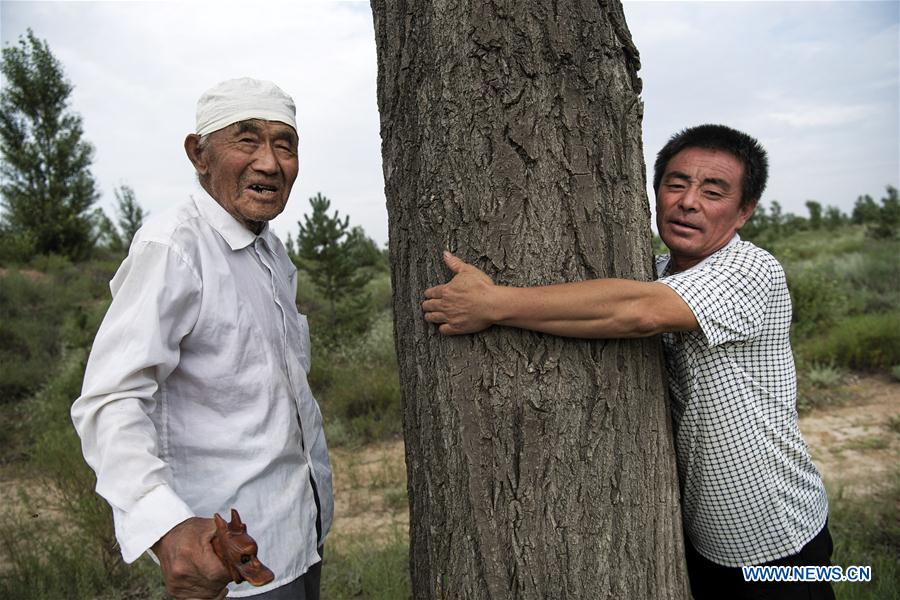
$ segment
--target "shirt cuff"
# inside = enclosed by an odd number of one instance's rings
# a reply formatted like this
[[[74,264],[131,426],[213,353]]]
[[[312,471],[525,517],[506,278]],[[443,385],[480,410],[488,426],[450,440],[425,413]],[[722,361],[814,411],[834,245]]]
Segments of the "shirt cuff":
[[[182,499],[178,497],[168,485],[159,485],[140,499],[126,512],[114,507],[113,509],[116,537],[121,548],[124,561],[130,565],[172,528],[187,519],[195,516],[193,512]]]

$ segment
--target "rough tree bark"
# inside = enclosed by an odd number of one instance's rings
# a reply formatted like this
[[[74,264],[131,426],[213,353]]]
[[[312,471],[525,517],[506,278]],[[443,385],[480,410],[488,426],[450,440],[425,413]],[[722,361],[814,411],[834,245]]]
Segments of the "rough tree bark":
[[[619,2],[562,0],[372,0],[378,55],[378,89],[394,293],[395,334],[400,368],[411,516],[411,572],[415,598],[687,598],[675,467],[658,340],[585,342],[496,327],[474,337],[442,338],[421,316],[422,291],[449,278],[439,255],[447,247],[505,285],[534,285],[602,277],[652,279],[650,231],[642,154],[639,61]]]

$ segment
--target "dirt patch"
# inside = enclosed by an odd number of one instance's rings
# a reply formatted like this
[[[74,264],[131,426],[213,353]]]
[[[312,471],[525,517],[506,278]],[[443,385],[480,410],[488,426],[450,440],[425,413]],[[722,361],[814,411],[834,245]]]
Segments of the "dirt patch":
[[[47,278],[47,274],[36,270],[30,269],[15,269],[19,274],[30,281],[34,281],[43,280]],[[10,270],[5,268],[0,268],[0,276],[5,276]]]
[[[337,544],[365,540],[370,544],[391,541],[399,530],[405,538],[408,527],[408,510],[406,488],[406,473],[403,440],[398,440],[354,449],[339,448],[331,450],[330,455],[332,464],[335,505],[335,517],[329,540]]]
[[[50,521],[55,523],[64,521],[61,507],[61,495],[54,487],[29,475],[18,464],[2,464],[0,468],[0,512],[7,519],[12,512],[18,511],[19,515],[24,515],[31,519],[38,519]]]
[[[828,486],[830,494],[842,493],[846,496],[858,497],[870,493],[875,485],[894,475],[900,462],[900,383],[885,377],[864,376],[858,378],[848,386],[849,400],[841,406],[818,409],[800,419],[800,428],[809,446],[813,458]]]

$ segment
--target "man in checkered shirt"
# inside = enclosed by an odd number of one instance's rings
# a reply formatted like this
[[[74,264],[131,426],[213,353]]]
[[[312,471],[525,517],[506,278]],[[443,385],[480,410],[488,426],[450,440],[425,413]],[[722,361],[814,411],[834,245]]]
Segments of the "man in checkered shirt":
[[[739,238],[737,232],[752,214],[767,180],[767,153],[753,137],[721,125],[701,125],[675,134],[658,154],[654,174],[658,231],[671,253],[657,259],[658,282],[605,279],[529,288],[497,287],[486,274],[447,252],[443,258],[455,275],[450,282],[425,291],[425,317],[447,335],[473,333],[494,325],[518,327],[563,336],[590,338],[638,337],[662,334],[671,396],[689,575],[694,598],[834,598],[830,583],[745,583],[740,565],[829,565],[832,545],[827,526],[828,504],[824,486],[798,430],[796,407],[796,377],[790,341],[791,304],[782,266],[769,253]]]

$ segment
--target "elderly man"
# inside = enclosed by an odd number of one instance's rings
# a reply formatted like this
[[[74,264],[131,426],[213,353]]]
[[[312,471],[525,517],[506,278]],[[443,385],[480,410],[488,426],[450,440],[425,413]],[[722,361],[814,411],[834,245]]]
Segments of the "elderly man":
[[[810,458],[797,426],[795,369],[789,340],[791,307],[783,269],[769,253],[739,238],[737,232],[751,215],[764,188],[767,175],[767,155],[755,139],[725,126],[705,125],[681,131],[669,141],[656,158],[654,178],[659,234],[671,252],[657,260],[658,282],[607,279],[529,288],[495,286],[487,275],[446,252],[444,259],[455,275],[449,283],[426,290],[425,317],[447,335],[473,333],[495,324],[529,329],[557,335],[587,338],[636,337],[662,334],[675,428],[675,443],[681,490],[689,575],[694,598],[834,598],[829,583],[745,583],[741,565],[827,565],[832,545],[827,526],[827,499],[823,483]]]
[[[215,528],[211,515],[237,508],[259,546],[259,557],[276,575],[267,586],[230,585],[230,597],[318,598],[321,550],[333,513],[331,473],[319,409],[307,382],[310,354],[307,320],[295,310],[296,270],[267,223],[283,211],[298,172],[298,138],[293,100],[273,83],[246,78],[222,82],[202,95],[197,106],[197,132],[186,136],[185,150],[196,171],[203,192],[149,222],[136,234],[129,253],[110,284],[113,301],[99,330],[88,363],[81,397],[74,403],[71,415],[82,440],[85,459],[97,474],[97,490],[112,506],[117,540],[129,564],[150,548],[159,560],[168,592],[177,598],[222,598],[230,577],[209,544]]]

